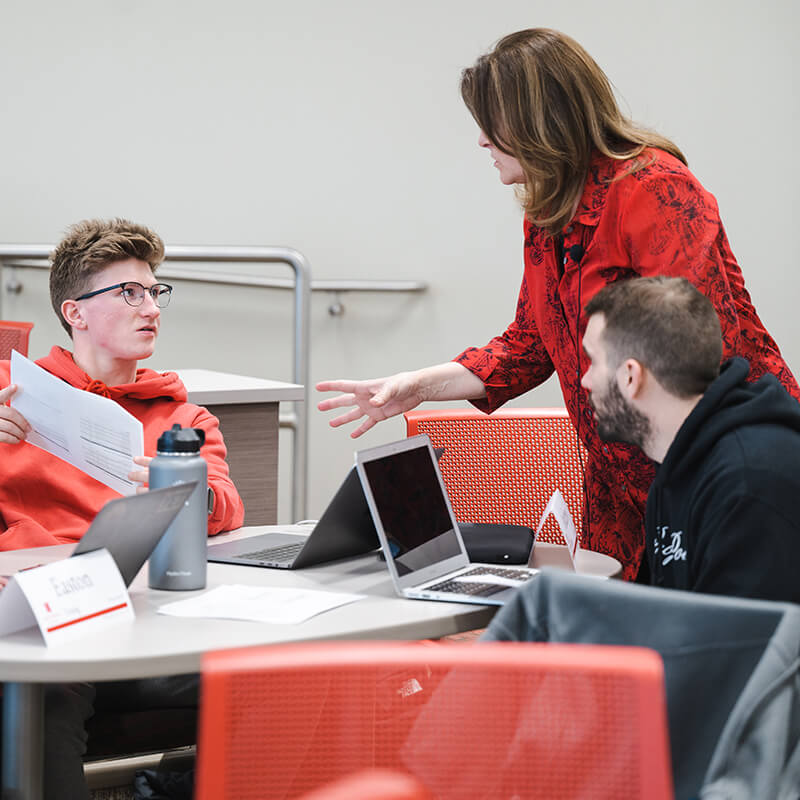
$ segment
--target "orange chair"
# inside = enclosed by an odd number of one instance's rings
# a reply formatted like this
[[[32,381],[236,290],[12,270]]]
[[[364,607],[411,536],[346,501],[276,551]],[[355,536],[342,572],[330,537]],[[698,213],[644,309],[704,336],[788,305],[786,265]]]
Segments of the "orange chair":
[[[30,331],[34,323],[16,321],[0,320],[0,360],[10,359],[11,355],[11,351],[16,350],[22,355],[27,356],[28,352],[28,343]]]
[[[580,535],[584,499],[583,472],[587,452],[578,441],[574,427],[564,408],[500,409],[489,415],[470,409],[427,409],[406,412],[407,435],[428,434],[434,446],[445,448],[440,462],[442,476],[458,521],[521,524],[536,528],[547,503],[556,487],[561,490]],[[555,519],[550,515],[539,535],[539,541],[565,544]]]
[[[299,800],[434,800],[433,796],[421,784],[408,774],[396,770],[376,769],[366,769],[303,795]]]
[[[640,648],[564,644],[486,643],[469,647],[431,647],[416,643],[355,642],[269,646],[206,654],[203,661],[195,800],[256,800],[297,797],[371,768],[386,769],[409,775],[434,797],[443,800],[490,798],[574,798],[667,800],[672,794],[662,662],[656,653]]]

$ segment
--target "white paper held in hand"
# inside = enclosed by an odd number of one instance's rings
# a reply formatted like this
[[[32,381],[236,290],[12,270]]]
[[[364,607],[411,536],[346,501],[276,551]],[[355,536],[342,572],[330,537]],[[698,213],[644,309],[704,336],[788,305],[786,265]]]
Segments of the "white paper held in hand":
[[[71,464],[97,480],[124,495],[135,494],[137,484],[127,478],[128,473],[137,468],[133,462],[133,457],[143,455],[143,428],[142,423],[111,399],[78,389],[57,378],[17,352],[12,350],[10,379],[20,387],[10,403],[28,420],[32,427],[26,438],[27,442],[44,450]]]

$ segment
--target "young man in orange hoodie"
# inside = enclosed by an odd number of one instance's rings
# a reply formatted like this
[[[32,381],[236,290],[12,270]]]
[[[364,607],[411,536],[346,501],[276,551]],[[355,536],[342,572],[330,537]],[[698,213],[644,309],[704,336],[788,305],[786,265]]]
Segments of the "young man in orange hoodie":
[[[217,419],[205,409],[187,402],[187,391],[176,374],[138,368],[138,361],[153,355],[163,312],[170,300],[172,287],[156,280],[154,274],[165,253],[162,240],[150,229],[121,220],[88,220],[74,225],[53,253],[49,290],[54,310],[72,340],[72,352],[54,345],[49,354],[35,363],[75,387],[111,398],[143,423],[145,457],[137,460],[140,467],[129,477],[146,484],[148,462],[155,453],[157,438],[175,423],[205,430],[205,443],[201,451],[208,464],[208,480],[212,495],[208,534],[241,527],[245,510],[228,473],[224,445]],[[119,493],[49,453],[24,442],[29,425],[17,411],[6,404],[18,389],[9,383],[10,362],[0,362],[0,551],[77,542],[101,507]]]
[[[120,220],[86,220],[73,226],[51,256],[50,289],[52,306],[72,341],[72,352],[55,345],[37,364],[74,387],[111,398],[143,423],[145,456],[137,458],[129,479],[147,484],[149,462],[156,450],[157,438],[175,423],[204,429],[205,441],[201,453],[207,462],[210,496],[209,535],[242,526],[244,506],[229,476],[224,445],[217,419],[204,408],[188,403],[186,389],[176,374],[138,368],[138,362],[154,354],[163,308],[167,308],[173,288],[154,277],[165,252],[161,238],[146,227]],[[53,455],[25,442],[30,424],[8,403],[19,388],[10,384],[10,362],[0,360],[0,551],[77,542],[101,507],[118,493]],[[89,798],[81,766],[86,747],[85,720],[92,714],[96,688],[86,683],[53,686],[46,691],[45,792],[46,798]],[[178,676],[174,678],[103,685],[96,702],[102,705],[104,692],[113,703],[179,705],[196,702],[196,676]]]

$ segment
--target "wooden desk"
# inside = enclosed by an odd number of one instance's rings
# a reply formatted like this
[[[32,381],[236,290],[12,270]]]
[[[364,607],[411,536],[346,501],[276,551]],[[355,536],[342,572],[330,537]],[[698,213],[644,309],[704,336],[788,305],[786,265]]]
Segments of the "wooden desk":
[[[219,419],[228,453],[227,458],[232,479],[244,503],[246,525],[276,524],[277,520],[279,403],[283,401],[303,401],[303,387],[299,385],[200,369],[176,370],[187,389],[189,402],[204,406]]]
[[[203,654],[208,650],[288,642],[339,639],[406,639],[435,638],[487,626],[498,607],[403,599],[396,595],[384,562],[374,553],[354,559],[347,559],[297,571],[209,563],[207,589],[234,583],[258,586],[306,588],[364,594],[365,599],[323,613],[299,625],[282,625],[218,619],[187,619],[157,614],[159,605],[200,593],[150,590],[147,586],[146,565],[129,587],[136,616],[133,621],[47,649],[36,627],[0,638],[0,681],[5,682],[3,713],[3,792],[21,790],[20,794],[8,794],[23,800],[41,800],[43,684],[53,682],[120,680],[199,671]],[[8,574],[35,563],[44,563],[68,556],[73,547],[67,545],[0,553],[0,574]],[[588,574],[609,576],[620,570],[618,562],[607,556],[582,550],[577,565]],[[565,546],[537,544],[541,564],[568,559]],[[271,527],[253,527],[222,535],[217,540],[239,538],[269,531]],[[308,531],[282,525],[279,530]]]

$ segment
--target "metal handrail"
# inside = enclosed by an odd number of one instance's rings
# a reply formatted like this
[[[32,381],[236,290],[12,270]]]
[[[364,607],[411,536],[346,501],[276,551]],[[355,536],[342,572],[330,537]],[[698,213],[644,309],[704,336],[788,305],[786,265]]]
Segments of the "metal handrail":
[[[293,381],[303,386],[303,401],[293,402],[293,412],[279,414],[279,426],[291,429],[293,434],[292,495],[292,513],[294,521],[307,517],[308,415],[310,324],[310,291],[323,291],[335,294],[353,292],[422,292],[428,289],[427,282],[407,280],[326,279],[312,281],[310,266],[304,256],[293,248],[260,246],[165,246],[165,264],[159,270],[159,276],[195,282],[292,290],[295,296],[295,317]],[[294,280],[276,277],[173,268],[167,262],[214,263],[224,262],[245,263],[286,263],[295,271]],[[48,259],[55,246],[30,244],[0,244],[0,285],[3,267],[49,269]],[[336,315],[343,313],[343,306],[337,300],[328,307],[329,314]],[[21,284],[2,284],[7,291],[21,291]],[[0,318],[2,318],[2,294],[0,290]]]
[[[198,282],[206,282],[227,285],[289,290],[295,288],[295,282],[290,279],[278,277],[231,273],[222,274],[207,270],[198,270],[170,269],[167,265],[159,268],[159,276]],[[399,292],[417,293],[427,291],[428,282],[412,280],[327,279],[326,279],[311,280],[309,285],[312,292],[318,291],[335,293],[366,292],[384,293]],[[2,252],[6,246],[0,245],[0,260],[3,266],[11,268],[29,268],[49,270],[49,263],[43,261],[39,258],[28,256],[16,259],[3,257]],[[9,282],[5,287],[7,291],[16,292],[16,286]]]
[[[285,263],[294,271],[294,328],[293,381],[303,386],[303,400],[294,402],[293,416],[283,418],[284,423],[293,430],[292,502],[293,519],[304,519],[306,515],[307,497],[308,419],[309,351],[311,271],[307,259],[293,248],[264,246],[165,246],[165,261],[187,262]],[[46,260],[55,246],[37,244],[0,244],[0,273],[8,261]],[[197,278],[188,271],[181,275],[176,271],[166,269],[159,272],[164,276],[211,283],[231,284],[230,276],[207,272]],[[249,285],[261,286],[258,276],[235,276],[249,279]],[[39,264],[15,264],[20,267],[39,267]],[[244,280],[235,280],[238,285],[248,285]]]

